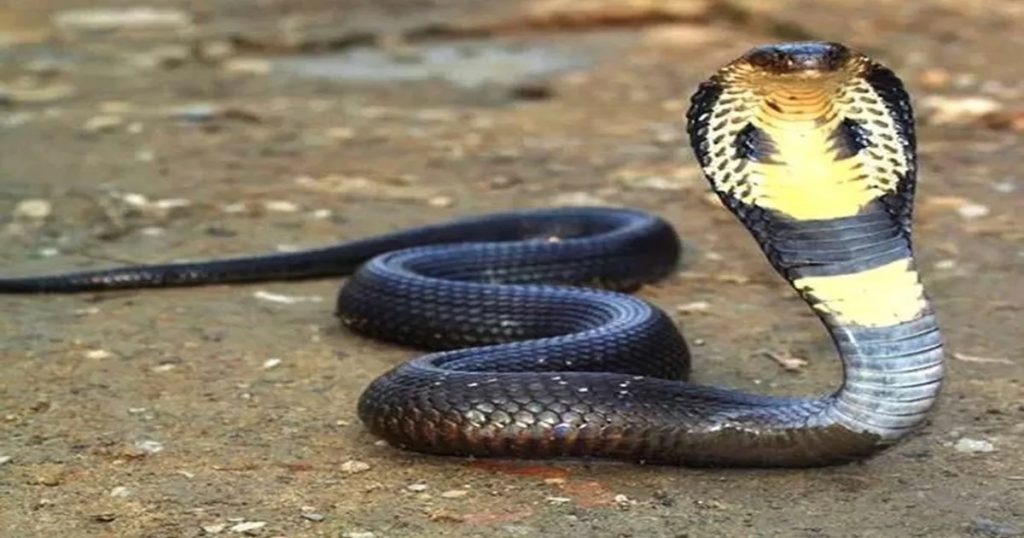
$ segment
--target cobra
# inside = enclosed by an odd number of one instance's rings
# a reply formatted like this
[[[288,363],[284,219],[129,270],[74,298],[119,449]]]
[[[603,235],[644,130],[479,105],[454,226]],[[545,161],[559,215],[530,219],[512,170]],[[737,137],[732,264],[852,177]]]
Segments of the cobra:
[[[914,265],[911,221],[916,175],[914,122],[908,96],[893,71],[836,43],[804,42],[759,46],[719,70],[695,92],[687,118],[692,147],[714,191],[752,234],[775,269],[795,288],[828,330],[844,366],[842,383],[828,395],[806,398],[765,396],[687,382],[691,359],[686,344],[668,316],[647,302],[621,293],[674,272],[681,245],[673,229],[660,218],[628,209],[574,208],[512,212],[463,219],[303,252],[112,269],[0,280],[4,293],[51,293],[319,277],[354,273],[338,295],[337,314],[346,326],[370,336],[434,351],[404,363],[373,381],[361,396],[358,412],[366,427],[395,446],[427,453],[521,458],[594,457],[667,464],[738,466],[811,466],[846,462],[874,454],[921,426],[937,397],[943,377],[943,348],[939,329]]]

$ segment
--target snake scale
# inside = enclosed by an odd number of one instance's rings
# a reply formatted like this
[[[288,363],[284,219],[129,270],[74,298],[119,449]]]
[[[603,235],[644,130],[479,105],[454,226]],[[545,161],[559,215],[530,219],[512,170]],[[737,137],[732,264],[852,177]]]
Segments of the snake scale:
[[[696,90],[686,119],[691,145],[714,191],[752,234],[775,269],[795,288],[828,330],[843,364],[843,383],[831,394],[810,398],[773,397],[689,383],[690,358],[685,341],[667,315],[647,302],[621,293],[674,272],[681,245],[671,226],[653,215],[620,208],[569,208],[520,211],[472,217],[307,251],[0,280],[2,293],[54,293],[352,275],[338,296],[337,314],[345,325],[368,336],[434,351],[399,365],[371,383],[360,399],[358,413],[368,429],[398,447],[436,454],[523,458],[596,457],[665,464],[737,466],[813,466],[846,462],[872,455],[920,426],[935,401],[943,378],[943,346],[938,326],[915,269],[911,240],[911,219],[916,176],[915,133],[909,97],[892,70],[837,43],[801,42],[758,46],[719,70]]]

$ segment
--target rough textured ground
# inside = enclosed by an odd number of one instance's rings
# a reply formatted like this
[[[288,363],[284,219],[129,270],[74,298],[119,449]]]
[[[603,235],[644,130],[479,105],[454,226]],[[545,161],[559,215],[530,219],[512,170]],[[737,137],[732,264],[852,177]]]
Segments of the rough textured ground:
[[[646,208],[669,218],[689,241],[686,271],[641,293],[674,314],[696,349],[696,381],[777,393],[816,393],[834,386],[839,371],[824,334],[733,219],[709,201],[682,132],[680,118],[696,82],[754,43],[808,36],[847,42],[872,53],[904,76],[924,117],[919,133],[922,166],[916,238],[921,265],[950,349],[948,385],[931,424],[907,442],[863,464],[818,470],[774,471],[701,470],[588,463],[499,463],[429,457],[395,451],[366,433],[353,413],[362,386],[415,351],[371,342],[339,328],[331,314],[335,281],[47,297],[0,297],[0,536],[328,536],[335,537],[520,536],[698,537],[707,536],[1018,536],[1024,529],[1024,370],[1020,332],[1022,241],[1020,149],[1024,103],[1021,6],[1013,2],[832,2],[776,2],[769,10],[737,3],[667,2],[164,1],[154,5],[185,14],[145,29],[83,30],[66,10],[98,5],[93,1],[0,2],[0,266],[6,275],[309,246],[499,208],[601,202]],[[369,63],[423,67],[443,40],[458,40],[466,58],[536,46],[580,62],[572,69],[526,80],[516,75],[520,60],[470,61],[447,80],[382,81],[302,78],[276,66],[279,59],[299,54],[338,58],[370,45]],[[793,372],[782,369],[768,354],[808,359]]]

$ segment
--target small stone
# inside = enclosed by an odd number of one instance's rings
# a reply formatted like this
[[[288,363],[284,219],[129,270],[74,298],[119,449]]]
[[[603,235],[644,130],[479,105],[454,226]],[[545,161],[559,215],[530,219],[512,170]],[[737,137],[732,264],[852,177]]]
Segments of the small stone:
[[[249,533],[264,527],[268,523],[260,521],[242,521],[244,522],[238,523],[230,528],[230,532],[243,533]]]
[[[306,302],[322,302],[323,298],[319,296],[297,296],[273,293],[263,290],[259,290],[253,293],[253,297],[258,300],[275,303],[284,304],[296,304]]]
[[[191,200],[183,198],[169,198],[167,199],[161,199],[156,201],[153,205],[160,210],[165,212],[170,213],[192,206],[194,204]]]
[[[952,76],[948,70],[938,67],[923,70],[919,76],[919,80],[922,85],[927,88],[933,90],[941,89],[949,86],[952,81]]]
[[[968,438],[965,437],[958,440],[953,446],[956,451],[963,453],[989,453],[996,450],[994,445],[990,442],[986,440],[980,440]]]
[[[113,487],[109,493],[110,497],[124,498],[130,496],[130,491],[127,487],[121,486]]]
[[[217,534],[225,530],[227,526],[224,524],[214,524],[212,525],[205,525],[201,527],[204,533],[209,534]]]
[[[553,504],[564,504],[568,503],[572,501],[572,499],[567,497],[550,496],[545,499],[548,503]]]
[[[355,474],[364,472],[370,470],[371,466],[367,463],[356,460],[348,460],[340,466],[342,472],[349,474]]]
[[[429,485],[422,483],[417,483],[415,484],[411,484],[405,487],[407,490],[413,492],[422,492],[428,489]]]
[[[313,512],[309,512],[305,513],[302,513],[301,516],[303,518],[310,521],[319,522],[325,520],[326,516],[322,514]]]
[[[940,260],[934,264],[934,268],[938,270],[950,270],[956,268],[958,262],[954,259],[944,259]]]
[[[342,535],[343,538],[374,538],[376,537],[375,533],[368,531],[351,531],[343,534]]]
[[[282,363],[282,359],[274,357],[276,358],[270,358],[265,361],[262,366],[263,369],[270,369],[274,368]]]
[[[991,98],[982,96],[965,96],[951,97],[936,95],[932,95],[921,98],[921,106],[923,118],[930,124],[935,125],[969,124],[986,116],[1003,110],[1003,104]]]
[[[972,520],[968,526],[968,531],[972,534],[989,537],[1001,538],[1004,537],[1017,537],[1024,534],[1019,528],[1009,524],[979,517]]]
[[[91,118],[84,123],[82,127],[82,131],[89,133],[99,133],[110,132],[124,124],[124,119],[119,116],[106,115],[104,116],[96,116]]]
[[[73,86],[65,84],[53,84],[48,86],[27,88],[19,87],[13,87],[0,84],[0,104],[15,103],[32,103],[37,104],[54,102],[74,95],[77,92]]]
[[[234,58],[227,61],[223,64],[223,68],[226,72],[249,75],[265,75],[270,73],[272,69],[272,65],[268,60],[257,58]]]
[[[16,219],[33,220],[42,220],[48,218],[52,213],[52,203],[43,199],[27,199],[19,202],[15,207],[13,211],[13,215]]]
[[[969,220],[971,220],[984,217],[990,214],[990,208],[984,205],[975,203],[965,203],[957,207],[957,211],[962,218]]]
[[[164,445],[158,441],[152,440],[142,440],[135,443],[135,448],[145,453],[151,454],[155,454],[160,452],[164,450]]]
[[[206,104],[194,104],[175,109],[171,112],[171,116],[177,119],[194,123],[202,123],[211,121],[221,116],[223,112],[221,108],[214,105]]]
[[[189,28],[192,23],[190,16],[185,12],[177,9],[140,6],[125,8],[92,8],[67,10],[56,13],[52,18],[53,23],[59,28],[66,31],[100,32],[118,30],[183,30]]]
[[[469,493],[467,490],[448,490],[440,494],[440,497],[448,499],[456,499],[464,497]]]
[[[163,363],[155,366],[151,369],[154,372],[159,373],[163,373],[171,371],[177,367],[174,363]]]
[[[435,196],[428,199],[428,204],[432,207],[440,208],[444,208],[451,207],[454,203],[454,198],[447,196]]]
[[[570,192],[557,195],[551,198],[550,204],[556,206],[599,206],[608,205],[607,200],[585,191],[580,191],[576,192]]]
[[[114,356],[112,352],[102,349],[95,349],[88,351],[84,354],[85,358],[93,360],[99,360],[108,359]]]
[[[1000,193],[1006,194],[1015,192],[1017,189],[1017,185],[1012,179],[1006,179],[992,184],[992,189]]]
[[[12,461],[12,457],[10,456],[0,456],[0,465],[3,465],[8,463]]]
[[[143,208],[151,204],[146,196],[138,193],[126,193],[121,196],[121,200],[125,203],[136,208]]]
[[[705,301],[696,301],[693,302],[677,305],[676,310],[680,313],[685,315],[692,314],[703,314],[709,312],[711,307],[711,304]]]
[[[289,213],[297,212],[299,210],[299,206],[292,202],[284,200],[269,200],[262,203],[265,210],[276,212]]]

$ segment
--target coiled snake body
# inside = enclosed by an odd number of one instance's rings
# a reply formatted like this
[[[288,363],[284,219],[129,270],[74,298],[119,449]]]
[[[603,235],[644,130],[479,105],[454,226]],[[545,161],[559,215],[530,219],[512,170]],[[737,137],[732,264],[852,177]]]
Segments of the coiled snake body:
[[[865,457],[903,437],[922,422],[937,396],[943,375],[942,340],[915,269],[911,247],[911,215],[916,171],[912,112],[901,83],[890,70],[836,43],[806,42],[757,47],[720,70],[694,94],[687,124],[693,148],[714,190],[755,237],[774,267],[793,285],[827,327],[844,364],[844,379],[836,392],[816,399],[770,397],[686,383],[690,358],[684,340],[665,313],[641,300],[601,288],[624,291],[672,272],[680,247],[672,227],[656,217],[626,209],[588,208],[523,211],[470,218],[304,252],[0,280],[0,292],[60,292],[314,277],[355,273],[339,294],[336,313],[347,326],[377,338],[439,351],[405,362],[374,381],[361,397],[358,413],[370,430],[397,446],[430,453],[506,457],[604,457],[669,464],[760,466],[805,466],[837,463]]]

